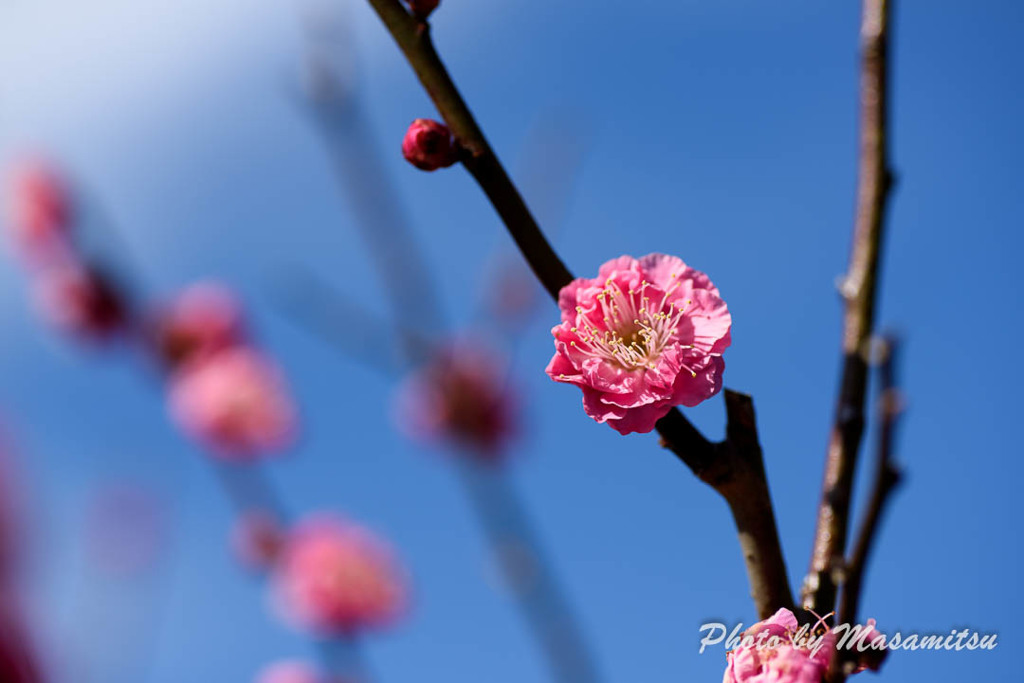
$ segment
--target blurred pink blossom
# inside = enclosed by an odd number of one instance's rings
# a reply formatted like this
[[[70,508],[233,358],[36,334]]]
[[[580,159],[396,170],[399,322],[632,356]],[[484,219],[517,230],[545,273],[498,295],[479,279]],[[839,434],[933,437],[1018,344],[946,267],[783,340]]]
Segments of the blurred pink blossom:
[[[727,668],[722,683],[820,683],[828,667],[835,648],[834,638],[830,632],[822,636],[821,646],[815,651],[805,645],[799,637],[799,626],[796,618],[790,610],[782,608],[771,617],[750,627],[743,635],[751,638],[747,643],[729,652]]]
[[[42,270],[35,281],[35,302],[42,316],[55,326],[67,333],[87,339],[98,340],[106,339],[123,328],[126,322],[126,309],[120,293],[112,281],[98,269],[71,261],[62,265]]]
[[[450,166],[458,161],[458,150],[451,133],[446,125],[435,120],[419,118],[413,121],[410,125],[403,140],[402,147],[403,154],[407,161],[422,170],[431,171]]]
[[[15,248],[20,256],[31,266],[40,266],[64,257],[70,250],[68,245],[72,210],[70,193],[63,179],[53,167],[40,160],[25,160],[14,167],[8,174],[6,186],[7,217]]]
[[[29,645],[23,634],[23,626],[11,615],[0,611],[0,680],[4,683],[40,683],[43,679],[38,666],[35,661]]]
[[[240,303],[229,289],[215,282],[201,282],[188,287],[174,300],[158,312],[153,326],[157,350],[169,366],[174,367],[204,359],[216,352],[241,343],[245,338],[243,315]]]
[[[730,345],[731,316],[717,289],[703,272],[692,269],[676,257],[653,253],[638,260],[625,255],[601,265],[597,279],[579,278],[560,290],[561,324],[552,329],[556,351],[546,371],[553,380],[577,385],[582,389],[584,412],[599,423],[607,423],[622,434],[651,431],[657,421],[677,405],[694,406],[717,393],[721,389],[724,364],[721,354]]]
[[[426,441],[445,438],[486,458],[497,458],[515,434],[518,420],[518,406],[508,385],[507,364],[504,358],[479,343],[459,343],[446,348],[411,376],[400,389],[396,401],[396,418],[400,427],[413,438]]]
[[[248,347],[233,347],[216,353],[202,361],[188,366],[172,376],[169,392],[169,404],[172,415],[185,432],[211,448],[218,455],[227,460],[247,461],[266,453],[282,450],[291,444],[297,429],[297,411],[281,371],[271,359]]]
[[[297,660],[285,660],[268,665],[259,674],[256,679],[256,683],[326,683],[314,668],[305,662]]]
[[[18,579],[21,556],[21,535],[22,520],[18,514],[19,500],[25,484],[14,476],[15,470],[6,436],[0,428],[0,680],[4,683],[39,683],[44,680],[26,629],[22,601],[24,591]]]
[[[351,636],[366,629],[389,626],[404,612],[407,600],[407,577],[397,564],[389,547],[361,527],[344,520],[328,516],[316,516],[306,520],[292,531],[276,566],[273,585],[276,603],[286,619],[298,627],[320,634]]]

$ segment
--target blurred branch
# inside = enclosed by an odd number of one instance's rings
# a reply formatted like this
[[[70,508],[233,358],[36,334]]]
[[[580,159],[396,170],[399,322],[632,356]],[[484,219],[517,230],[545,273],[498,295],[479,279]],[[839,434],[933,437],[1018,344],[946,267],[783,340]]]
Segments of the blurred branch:
[[[361,642],[353,638],[334,638],[317,642],[318,655],[325,666],[329,676],[323,683],[371,683],[376,677],[372,675]]]
[[[330,17],[319,16],[317,21],[306,20],[308,93],[307,107],[325,141],[340,184],[355,216],[355,227],[367,248],[394,311],[402,313],[395,323],[417,331],[417,335],[443,329],[445,321],[437,285],[419,254],[423,252],[400,201],[394,184],[374,141],[374,133],[360,100],[351,36],[347,35],[349,24],[339,12],[332,12]],[[413,344],[405,350],[408,357],[424,360],[427,351],[416,346],[418,338],[403,336],[403,343]]]
[[[385,342],[396,337],[393,325],[370,312],[310,271],[294,268],[274,279],[271,293],[278,308],[297,325],[320,339],[348,358],[358,361],[389,377],[399,374],[405,361],[399,359],[399,350]],[[417,344],[422,349],[433,347],[433,342],[418,331],[399,326],[398,336],[406,350]]]
[[[726,440],[717,444],[707,440],[676,408],[657,424],[663,443],[702,479],[712,485],[727,499],[735,519],[755,601],[760,617],[767,617],[779,607],[792,605],[792,601],[771,504],[750,398],[733,392],[726,392],[726,409],[729,417]],[[438,55],[431,40],[429,25],[411,16],[398,0],[369,0],[409,62],[427,92],[464,151],[463,163],[489,199],[537,277],[556,301],[562,287],[572,281],[573,276],[547,241],[525,203],[489,144]]]
[[[860,153],[857,207],[849,268],[840,289],[845,302],[844,326],[842,342],[843,366],[835,417],[827,453],[822,494],[809,571],[803,590],[803,606],[820,614],[830,612],[835,604],[836,588],[830,569],[843,557],[847,540],[850,500],[858,452],[865,425],[864,415],[868,374],[867,353],[874,324],[886,204],[892,182],[887,149],[889,28],[892,0],[864,0],[861,32],[862,60],[861,64]]]
[[[283,502],[261,464],[256,462],[242,464],[211,459],[211,465],[225,493],[240,515],[250,512],[257,511],[272,515],[276,521],[284,528],[290,523],[290,518]]]
[[[549,559],[542,554],[542,546],[526,512],[526,506],[519,498],[509,477],[491,465],[460,457],[456,463],[461,479],[482,523],[506,586],[513,595],[553,670],[555,680],[571,683],[592,683],[601,679],[574,612],[560,584]]]
[[[404,311],[403,316],[396,323],[421,332],[430,331],[436,332],[444,327],[441,301],[430,273],[417,255],[420,247],[396,198],[398,194],[372,142],[372,132],[358,103],[350,101],[342,105],[321,111],[322,130],[331,150],[331,155],[356,217],[354,223],[376,264],[378,272],[388,274],[382,281],[395,310]],[[416,347],[414,340],[406,338],[413,346],[406,349],[407,355],[423,360],[423,350]]]
[[[341,188],[354,206],[357,225],[382,280],[391,286],[390,304],[407,364],[421,365],[438,351],[436,340],[429,335],[444,332],[444,318],[436,288],[421,251],[417,249],[407,217],[396,209],[398,193],[390,181],[355,90],[333,80],[329,69],[318,72],[318,90],[313,93],[312,104],[338,170]],[[526,591],[518,588],[515,568],[502,561],[505,580],[557,680],[567,683],[592,683],[600,678],[579,624],[529,522],[526,511],[504,474],[480,471],[467,456],[454,459],[466,494],[470,499],[495,556],[502,560],[504,548],[512,543],[530,557],[537,575]],[[307,295],[318,289],[319,298],[325,305],[320,314],[306,322],[328,322],[332,314],[326,304],[339,304],[351,311],[353,307],[308,276],[304,287]],[[342,351],[350,340],[352,325],[346,325],[334,346]],[[380,338],[392,338],[391,334],[377,339],[375,350],[380,353]],[[327,332],[325,325],[319,324],[320,332]],[[311,301],[303,295],[301,302],[307,304]]]
[[[863,579],[867,563],[878,533],[880,521],[891,495],[900,483],[901,473],[893,461],[897,425],[903,410],[902,399],[896,379],[898,341],[891,337],[880,341],[879,380],[880,385],[877,400],[877,409],[879,422],[875,458],[875,469],[867,509],[851,552],[845,566],[845,574],[839,612],[839,623],[855,623],[858,615]]]
[[[532,127],[524,144],[519,163],[521,180],[519,185],[524,195],[530,197],[533,212],[546,224],[548,239],[556,238],[568,216],[571,196],[587,147],[584,133],[586,117],[582,113],[568,117],[565,112],[549,109]],[[503,245],[484,267],[489,276],[477,316],[489,318],[489,324],[503,332],[511,344],[515,344],[540,308],[543,298],[542,288],[517,250]]]

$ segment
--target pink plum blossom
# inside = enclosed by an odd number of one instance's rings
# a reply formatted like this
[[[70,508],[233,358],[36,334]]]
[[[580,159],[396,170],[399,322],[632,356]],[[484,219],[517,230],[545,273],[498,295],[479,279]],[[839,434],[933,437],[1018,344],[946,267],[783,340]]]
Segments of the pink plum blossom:
[[[269,665],[260,672],[256,679],[256,683],[326,683],[314,668],[305,662],[297,660],[284,660]]]
[[[159,311],[153,324],[156,346],[160,355],[169,366],[174,367],[187,363],[199,361],[225,348],[242,343],[245,336],[242,307],[231,291],[222,285],[214,282],[201,282],[188,287],[176,299]]]
[[[400,389],[396,403],[396,418],[400,427],[412,437],[424,441],[446,439],[486,459],[496,459],[515,434],[518,418],[518,406],[508,384],[506,360],[480,343],[458,343],[444,349],[411,376]]]
[[[297,627],[319,634],[351,636],[368,628],[380,628],[391,624],[404,610],[407,599],[407,579],[387,546],[366,530],[350,522],[329,516],[314,516],[301,523],[289,536],[275,569],[273,584],[275,601],[285,618]]]
[[[31,266],[40,266],[63,258],[70,251],[69,242],[70,225],[72,218],[72,204],[69,191],[64,181],[56,170],[44,162],[37,160],[29,160],[18,165],[8,174],[6,195],[7,217],[16,250]]]
[[[121,330],[126,322],[126,309],[119,291],[110,279],[97,269],[74,262],[69,262],[59,266],[45,269],[39,273],[35,282],[35,302],[42,316],[62,331],[84,338],[96,340],[104,339]]]
[[[249,460],[259,455],[284,449],[292,442],[297,426],[297,412],[281,371],[271,359],[248,347],[233,347],[221,351],[197,363],[187,366],[172,376],[169,392],[169,404],[172,415],[185,432],[210,447],[226,460]]]
[[[607,423],[622,434],[651,431],[657,421],[676,405],[695,406],[721,390],[724,365],[722,354],[730,344],[731,316],[717,289],[705,274],[689,267],[677,257],[653,254],[637,259],[625,255],[601,265],[597,279],[576,279],[561,290],[559,300],[563,322],[552,329],[556,351],[546,371],[553,380],[577,385],[582,389],[584,412],[599,423]]]
[[[821,683],[835,649],[835,642],[832,633],[824,633],[820,648],[815,651],[807,646],[807,641],[798,637],[799,626],[796,618],[790,610],[782,608],[771,617],[752,626],[743,633],[744,637],[750,636],[751,640],[728,653],[728,662],[722,683]]]

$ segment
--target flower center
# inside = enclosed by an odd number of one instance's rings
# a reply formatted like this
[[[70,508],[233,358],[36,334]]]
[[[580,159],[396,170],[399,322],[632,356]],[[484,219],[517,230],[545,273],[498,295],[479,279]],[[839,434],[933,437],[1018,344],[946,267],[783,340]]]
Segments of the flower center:
[[[580,344],[572,342],[573,346],[586,355],[614,363],[625,369],[655,369],[657,361],[666,347],[676,339],[679,323],[692,301],[669,303],[667,298],[681,285],[678,281],[668,289],[654,306],[646,291],[652,286],[645,280],[641,282],[639,289],[624,289],[609,277],[604,288],[596,297],[601,308],[602,324],[595,324],[577,305],[577,324],[581,327],[572,327],[572,332],[579,334]],[[689,344],[680,348],[693,348]]]

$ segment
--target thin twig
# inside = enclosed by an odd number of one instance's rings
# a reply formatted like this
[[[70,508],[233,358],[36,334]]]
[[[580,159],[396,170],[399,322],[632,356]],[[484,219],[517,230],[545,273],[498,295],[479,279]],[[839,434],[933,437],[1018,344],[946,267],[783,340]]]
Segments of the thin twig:
[[[857,623],[863,579],[868,559],[877,536],[881,518],[893,492],[900,483],[901,474],[893,459],[898,422],[903,410],[902,401],[896,378],[897,356],[898,345],[895,339],[889,338],[882,342],[879,370],[879,391],[877,399],[877,408],[879,423],[876,447],[875,468],[867,509],[845,567],[839,613],[839,623]]]
[[[835,605],[836,585],[830,571],[845,552],[851,492],[857,456],[865,424],[864,416],[868,370],[866,357],[874,323],[886,205],[892,179],[887,154],[889,22],[892,0],[864,0],[861,33],[862,46],[860,124],[860,160],[857,204],[850,264],[841,288],[845,303],[844,325],[842,342],[843,366],[834,422],[827,452],[822,495],[809,571],[803,590],[803,606],[820,614],[830,612]]]
[[[792,598],[782,555],[754,419],[752,400],[747,396],[726,390],[727,436],[721,444],[709,441],[677,410],[671,411],[657,426],[662,442],[697,475],[721,493],[729,504],[736,522],[753,594],[759,615],[764,619],[780,607],[792,605]],[[464,151],[463,163],[488,197],[538,279],[556,301],[561,289],[574,278],[547,241],[518,191],[492,149],[433,46],[429,26],[410,15],[398,0],[369,0],[409,62],[427,92]]]

